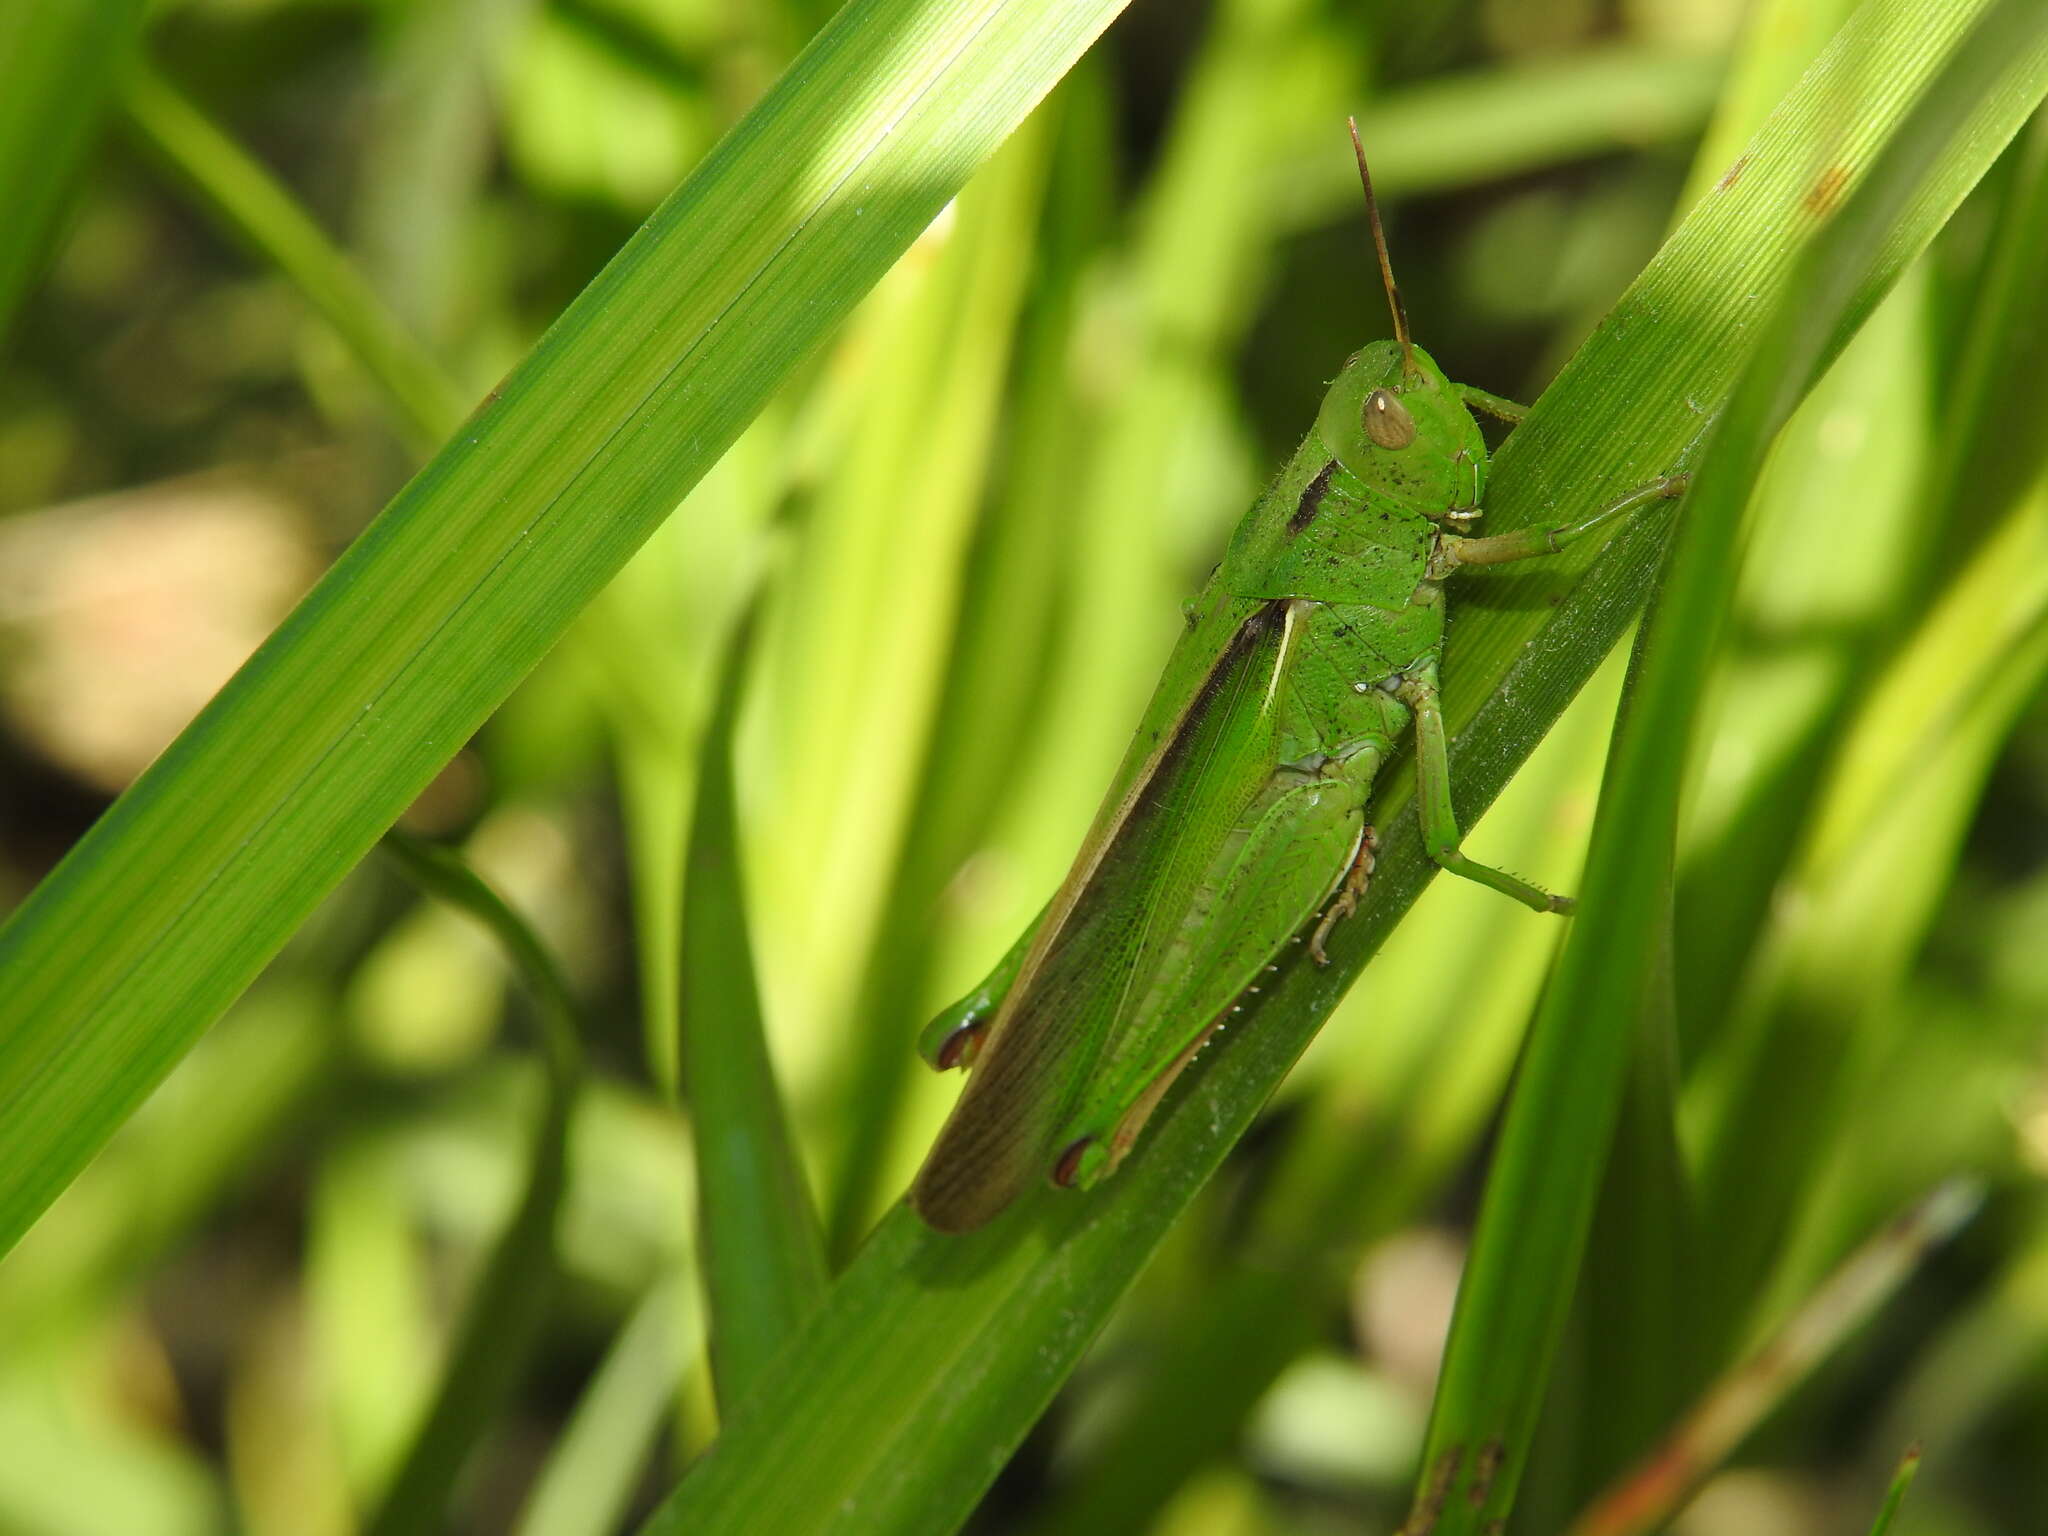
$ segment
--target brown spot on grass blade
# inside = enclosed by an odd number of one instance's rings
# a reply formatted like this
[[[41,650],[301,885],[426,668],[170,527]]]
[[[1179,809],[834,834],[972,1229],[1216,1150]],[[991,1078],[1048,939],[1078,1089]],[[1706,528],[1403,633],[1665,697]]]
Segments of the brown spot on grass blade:
[[[1747,152],[1738,157],[1716,183],[1714,190],[1718,192],[1725,192],[1733,188],[1740,179],[1749,164],[1750,157]]]
[[[1473,1476],[1467,1492],[1468,1501],[1475,1510],[1483,1509],[1491,1493],[1495,1479],[1505,1460],[1505,1447],[1497,1437],[1482,1446],[1475,1460]]]
[[[1439,1522],[1462,1460],[1463,1446],[1453,1445],[1440,1455],[1419,1495],[1416,1504],[1396,1536],[1431,1536]]]
[[[1811,213],[1818,217],[1824,217],[1833,212],[1840,203],[1849,181],[1848,171],[1840,166],[1830,166],[1816,180],[1802,198],[1802,204]]]

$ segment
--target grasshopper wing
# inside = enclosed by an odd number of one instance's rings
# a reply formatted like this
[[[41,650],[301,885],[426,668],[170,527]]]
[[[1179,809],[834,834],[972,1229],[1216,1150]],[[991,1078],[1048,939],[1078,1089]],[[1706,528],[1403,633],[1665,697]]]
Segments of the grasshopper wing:
[[[964,1089],[911,1189],[910,1203],[926,1223],[942,1231],[965,1231],[985,1223],[1052,1168],[1060,1150],[1054,1143],[1090,1087],[1091,1076],[1122,1022],[1137,1014],[1135,994],[1166,930],[1178,922],[1213,854],[1208,844],[1226,833],[1244,803],[1272,772],[1275,739],[1273,702],[1287,664],[1283,602],[1262,604],[1237,627],[1198,689],[1113,807],[1107,807],[1049,909]]]

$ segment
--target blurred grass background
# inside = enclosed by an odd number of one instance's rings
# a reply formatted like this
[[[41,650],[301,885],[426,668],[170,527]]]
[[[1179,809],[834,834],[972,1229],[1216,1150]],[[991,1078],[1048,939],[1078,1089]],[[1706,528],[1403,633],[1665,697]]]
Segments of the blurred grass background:
[[[1533,397],[1832,33],[1846,5],[1686,0],[1404,7],[1321,0],[1137,0],[412,810],[411,831],[456,846],[558,960],[564,998],[528,986],[484,926],[387,859],[366,863],[0,1267],[0,1531],[630,1530],[711,1437],[750,1368],[705,1345],[720,1233],[698,1234],[679,1003],[760,1013],[807,1188],[823,1263],[841,1263],[904,1182],[951,1094],[910,1053],[917,1023],[977,978],[1058,881],[1221,537],[1300,434],[1344,355],[1386,328],[1340,127],[1360,113],[1415,330],[1455,379]],[[1675,882],[1667,1061],[1600,1211],[1515,1529],[1559,1530],[1882,1224],[1958,1171],[1983,1180],[1985,1208],[1807,1383],[1775,1381],[1765,1424],[1677,1521],[1685,1535],[1866,1530],[1909,1440],[1926,1454],[1894,1532],[2027,1532],[2048,1527],[2048,1204],[2048,972],[2037,936],[2048,917],[2048,494],[2042,480],[2048,133],[2035,123],[1886,300],[1782,438],[1755,500],[1743,589],[1716,655]],[[31,160],[52,180],[0,266],[15,313],[0,356],[0,892],[24,895],[404,480],[458,403],[481,395],[781,69],[833,8],[816,0],[191,0],[151,12],[146,76],[120,68],[121,5],[84,44],[0,52],[0,72],[54,71],[110,116]],[[1395,1530],[1410,1506],[1438,1356],[1499,1100],[1560,933],[1495,896],[1438,881],[1378,958],[1258,1127],[1172,1236],[977,1514],[975,1529],[1190,1533]],[[1480,857],[1574,889],[1621,677],[1604,671],[1475,833]],[[705,991],[684,878],[718,865],[695,785],[722,676],[737,704],[729,807],[757,986]],[[353,259],[252,257],[228,214],[235,144]],[[488,1278],[548,1228],[527,1323],[488,1307]],[[498,1355],[505,1377],[451,1422],[448,1362]],[[573,1088],[544,1043],[566,1005],[582,1035]],[[387,311],[368,335],[329,322],[356,287]],[[727,644],[756,590],[763,606],[736,661]]]

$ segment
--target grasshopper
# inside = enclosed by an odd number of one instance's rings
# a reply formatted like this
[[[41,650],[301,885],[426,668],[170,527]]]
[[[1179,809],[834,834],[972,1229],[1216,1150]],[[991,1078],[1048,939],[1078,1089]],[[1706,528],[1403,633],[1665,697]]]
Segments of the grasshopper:
[[[1377,774],[1406,732],[1414,731],[1420,819],[1428,853],[1441,867],[1545,912],[1569,913],[1570,901],[1465,856],[1451,801],[1438,675],[1445,634],[1444,582],[1458,570],[1550,555],[1684,486],[1682,476],[1658,479],[1580,521],[1477,536],[1489,459],[1474,411],[1517,423],[1525,408],[1448,378],[1410,336],[1355,122],[1350,129],[1395,336],[1353,354],[1328,390],[1311,434],[1236,529],[1222,561],[1187,610],[1189,624],[1070,873],[1045,910],[980,987],[926,1026],[919,1049],[936,1068],[974,1068],[909,1193],[913,1209],[934,1229],[962,1232],[987,1222],[1038,1177],[1085,1190],[1112,1174],[1177,1076],[1259,986],[1292,940],[1322,965],[1331,928],[1356,909],[1372,873],[1377,839],[1365,815]]]

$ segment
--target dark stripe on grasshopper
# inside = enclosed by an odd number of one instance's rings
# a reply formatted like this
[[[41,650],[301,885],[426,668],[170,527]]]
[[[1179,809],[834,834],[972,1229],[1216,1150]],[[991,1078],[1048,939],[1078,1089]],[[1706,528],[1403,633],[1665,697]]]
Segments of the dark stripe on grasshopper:
[[[1314,519],[1328,491],[1331,478],[1339,466],[1335,459],[1327,461],[1303,490],[1296,509],[1286,524],[1289,535],[1297,535],[1306,529]]]

